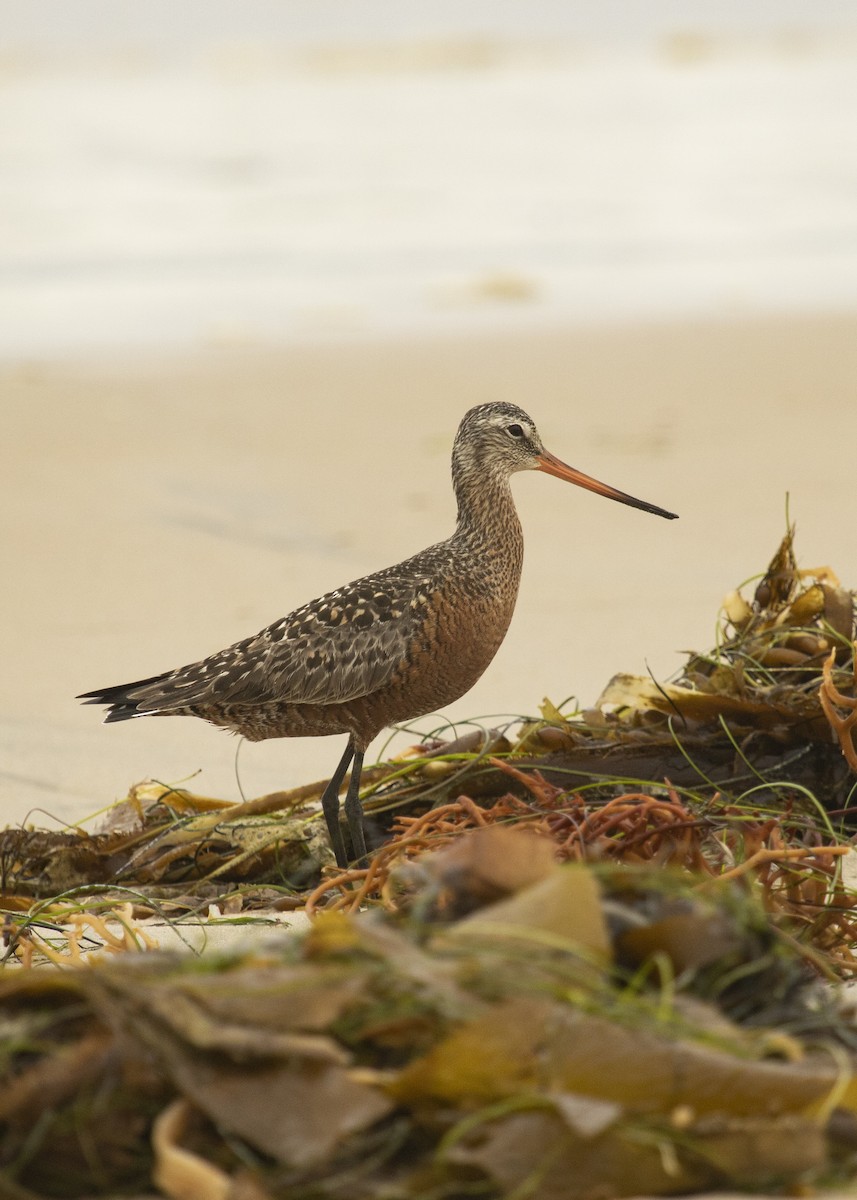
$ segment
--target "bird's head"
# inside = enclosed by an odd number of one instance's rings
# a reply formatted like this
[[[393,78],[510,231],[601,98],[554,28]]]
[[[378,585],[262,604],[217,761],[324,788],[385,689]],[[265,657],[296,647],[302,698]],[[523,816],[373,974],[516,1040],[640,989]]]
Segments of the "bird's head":
[[[638,499],[601,482],[566,464],[545,449],[533,419],[521,408],[503,401],[475,406],[466,413],[458,429],[453,450],[454,471],[464,475],[475,475],[489,473],[507,476],[522,470],[538,470],[620,502],[672,520],[678,515]]]

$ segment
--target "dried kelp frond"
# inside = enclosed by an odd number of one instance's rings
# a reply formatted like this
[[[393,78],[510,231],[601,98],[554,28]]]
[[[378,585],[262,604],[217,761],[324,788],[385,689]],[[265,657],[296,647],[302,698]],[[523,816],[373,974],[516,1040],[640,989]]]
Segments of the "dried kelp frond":
[[[853,594],[841,587],[830,568],[797,570],[793,547],[794,529],[790,528],[757,588],[751,604],[736,590],[726,596],[718,646],[707,654],[693,654],[675,683],[656,685],[650,681],[621,676],[611,683],[599,702],[599,709],[609,708],[624,720],[658,712],[681,723],[683,731],[725,725],[751,759],[763,745],[783,753],[788,746],[808,743],[831,744],[831,727],[819,694],[827,670],[827,688],[842,687],[840,703],[847,705],[855,684],[855,610]]]
[[[330,856],[320,825],[303,806],[308,795],[319,796],[324,784],[238,804],[212,800],[179,788],[149,782],[133,786],[128,797],[110,809],[100,831],[90,834],[81,829],[73,833],[17,828],[0,830],[0,889],[6,909],[26,909],[32,897],[54,896],[108,882],[124,888],[143,888],[154,897],[181,897],[189,889],[203,896],[206,884],[215,884],[217,896],[250,883],[257,887],[267,884],[292,892],[306,882]]]
[[[479,1194],[491,1200],[538,1181],[538,1196],[665,1194],[714,1187],[802,1186],[837,1169],[838,1142],[828,1132],[830,1116],[857,1113],[852,1033],[808,978],[803,960],[766,924],[764,913],[732,883],[701,894],[696,883],[669,872],[557,863],[535,851],[536,835],[494,827],[466,834],[443,852],[417,861],[422,883],[410,880],[406,913],[322,914],[302,937],[269,938],[249,950],[197,960],[162,954],[137,955],[70,972],[8,972],[0,980],[0,1022],[6,1034],[0,1069],[0,1185],[45,1197],[91,1197],[159,1187],[167,1197],[231,1196],[291,1200],[311,1196],[361,1200],[372,1197]],[[743,1024],[740,981],[755,972],[776,1005],[777,1025]]]

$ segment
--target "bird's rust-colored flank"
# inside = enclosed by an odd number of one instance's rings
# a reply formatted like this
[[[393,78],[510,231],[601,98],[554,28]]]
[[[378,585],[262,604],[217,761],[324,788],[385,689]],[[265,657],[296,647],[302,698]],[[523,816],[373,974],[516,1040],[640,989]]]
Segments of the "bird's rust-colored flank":
[[[451,537],[398,564],[351,583],[303,606],[255,635],[201,661],[147,679],[85,693],[78,699],[108,706],[107,723],[148,715],[194,715],[256,741],[276,737],[348,734],[348,746],[321,801],[338,864],[348,863],[339,816],[339,789],[353,760],[345,808],[355,856],[366,855],[359,787],[364,752],[385,726],[436,711],[464,694],[480,677],[502,643],[514,610],[522,564],[523,539],[510,488],[511,474],[534,468],[633,506],[670,519],[676,515],[609,487],[568,466],[545,450],[532,419],[521,408],[501,402],[473,407],[462,419],[452,451],[452,478],[458,504],[457,526]]]

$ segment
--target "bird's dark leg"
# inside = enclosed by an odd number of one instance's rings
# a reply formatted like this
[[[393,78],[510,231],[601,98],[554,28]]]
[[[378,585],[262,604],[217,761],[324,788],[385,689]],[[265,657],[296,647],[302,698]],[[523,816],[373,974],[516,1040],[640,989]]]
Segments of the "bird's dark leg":
[[[352,842],[355,859],[362,866],[367,854],[363,824],[363,810],[359,795],[359,791],[363,764],[364,752],[355,750],[350,779],[345,801],[344,807]]]
[[[355,755],[355,749],[350,739],[345,752],[322,796],[322,807],[328,830],[330,842],[339,868],[346,868],[348,864],[339,817],[340,804],[339,799],[339,792],[342,782],[350,764]],[[346,799],[346,813],[348,810],[348,803]],[[357,774],[359,787],[359,768]],[[352,790],[349,785],[349,797]],[[362,763],[362,753],[360,759]]]

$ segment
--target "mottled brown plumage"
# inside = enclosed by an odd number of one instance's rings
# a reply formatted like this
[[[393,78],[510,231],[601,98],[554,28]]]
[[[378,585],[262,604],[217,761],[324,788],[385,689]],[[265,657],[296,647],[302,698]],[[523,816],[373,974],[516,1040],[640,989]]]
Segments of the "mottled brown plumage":
[[[345,807],[355,855],[366,854],[358,786],[365,749],[383,727],[440,709],[462,695],[481,677],[503,640],[514,609],[522,565],[523,539],[510,488],[510,475],[524,469],[540,469],[623,502],[666,517],[675,515],[608,487],[565,465],[545,451],[531,417],[515,406],[497,402],[472,408],[461,422],[453,447],[452,474],[459,515],[453,536],[399,564],[353,582],[303,606],[258,633],[206,659],[148,679],[86,693],[79,699],[109,706],[107,723],[147,715],[195,715],[256,741],[276,737],[348,734],[348,746],[322,801],[337,862],[347,863],[339,818],[339,789],[353,757],[354,762]]]

